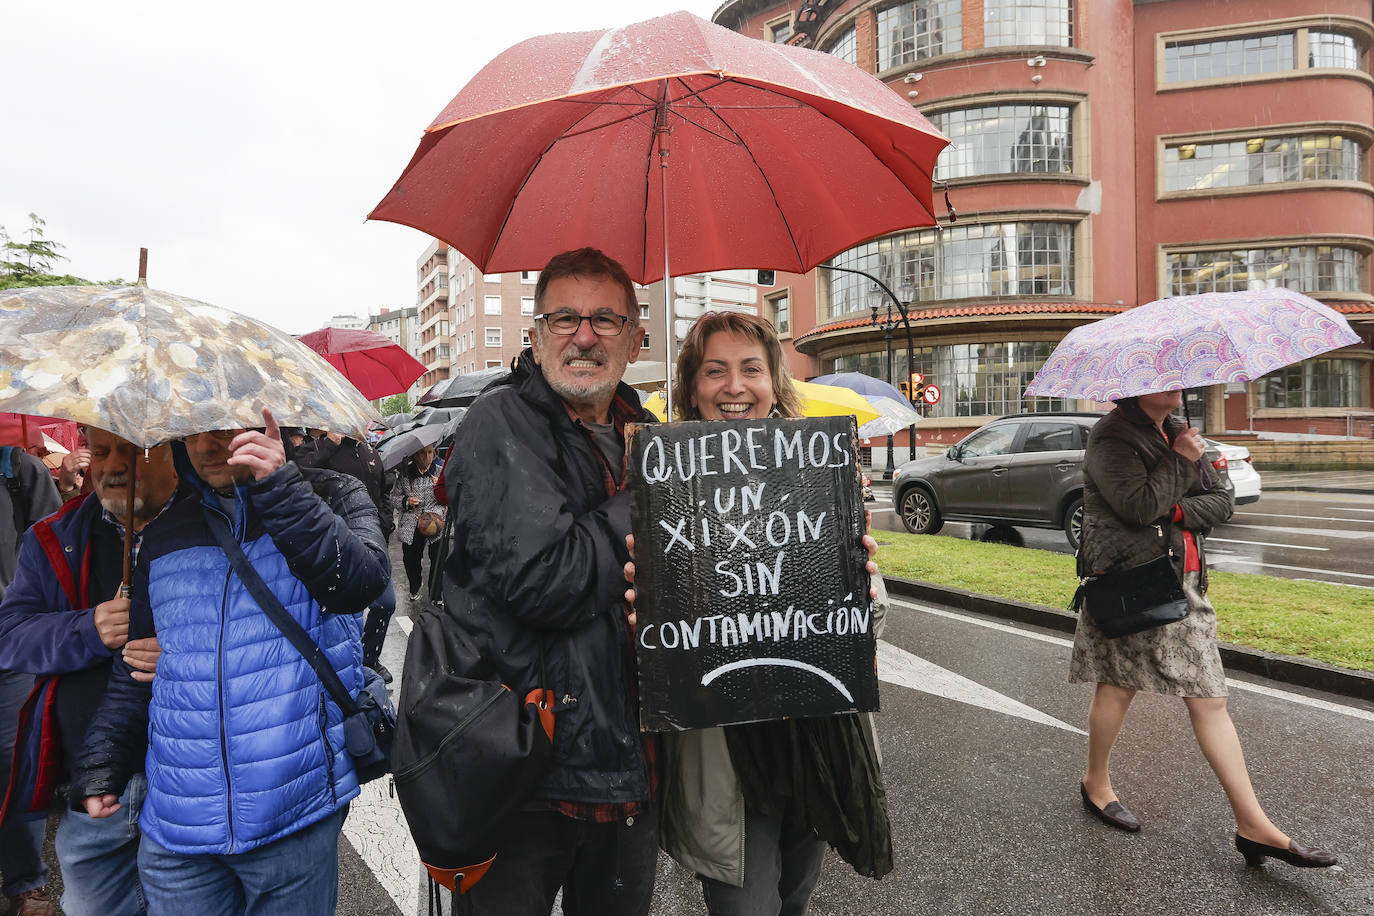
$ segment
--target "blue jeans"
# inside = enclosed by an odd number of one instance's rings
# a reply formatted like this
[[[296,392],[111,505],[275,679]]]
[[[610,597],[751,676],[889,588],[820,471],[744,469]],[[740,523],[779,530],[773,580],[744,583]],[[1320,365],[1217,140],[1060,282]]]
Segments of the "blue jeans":
[[[286,837],[240,854],[175,854],[145,836],[139,852],[139,867],[149,904],[149,916],[239,916],[334,916],[338,892],[338,838],[347,810],[347,805],[329,816]]]
[[[55,844],[63,881],[62,909],[69,916],[141,916],[147,911],[145,896],[140,883],[137,862],[141,833],[137,822],[146,793],[146,782],[142,774],[134,774],[121,797],[119,810],[107,818],[92,818],[83,812],[67,811],[58,827]]]
[[[46,884],[47,868],[40,855],[46,826],[46,819],[41,816],[29,822],[12,816],[0,828],[0,870],[3,874],[3,895],[12,898]],[[0,800],[9,781],[13,748],[17,734],[19,713],[34,683],[33,676],[0,669]]]

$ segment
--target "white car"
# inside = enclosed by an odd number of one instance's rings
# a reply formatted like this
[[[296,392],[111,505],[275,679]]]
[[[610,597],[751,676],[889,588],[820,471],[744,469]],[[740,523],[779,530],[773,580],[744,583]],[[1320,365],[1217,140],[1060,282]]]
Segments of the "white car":
[[[1238,445],[1228,444],[1208,439],[1207,443],[1220,452],[1222,457],[1213,463],[1226,469],[1234,488],[1234,498],[1237,505],[1253,503],[1259,500],[1261,493],[1261,479],[1259,473],[1254,469],[1248,448]]]

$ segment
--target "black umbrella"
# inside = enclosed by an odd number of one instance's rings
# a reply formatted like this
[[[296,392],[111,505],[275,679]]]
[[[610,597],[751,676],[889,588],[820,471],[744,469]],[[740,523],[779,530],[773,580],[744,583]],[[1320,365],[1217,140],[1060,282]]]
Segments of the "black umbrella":
[[[471,373],[459,375],[436,383],[417,400],[417,406],[426,406],[438,408],[449,407],[467,407],[488,386],[504,379],[511,373],[507,367],[492,367]]]
[[[381,456],[384,470],[390,471],[398,467],[409,457],[424,447],[435,445],[443,439],[446,426],[436,424],[423,426],[395,435],[377,448]]]

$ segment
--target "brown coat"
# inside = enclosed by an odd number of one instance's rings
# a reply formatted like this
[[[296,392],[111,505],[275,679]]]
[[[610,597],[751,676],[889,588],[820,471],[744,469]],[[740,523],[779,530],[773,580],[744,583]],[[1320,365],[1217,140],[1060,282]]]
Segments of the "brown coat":
[[[1228,520],[1234,511],[1233,498],[1222,483],[1219,472],[1212,472],[1211,489],[1204,489],[1196,463],[1188,461],[1172,450],[1172,442],[1186,426],[1179,418],[1169,416],[1164,423],[1169,442],[1160,436],[1152,420],[1132,401],[1123,401],[1092,428],[1087,444],[1084,467],[1083,569],[1092,574],[1128,568],[1161,556],[1165,549],[1165,531],[1172,533],[1168,547],[1181,576],[1183,563],[1183,538],[1179,525],[1168,525],[1177,504],[1183,509],[1182,527],[1194,532],[1202,564],[1200,588],[1206,590],[1207,575],[1204,542],[1212,527]]]

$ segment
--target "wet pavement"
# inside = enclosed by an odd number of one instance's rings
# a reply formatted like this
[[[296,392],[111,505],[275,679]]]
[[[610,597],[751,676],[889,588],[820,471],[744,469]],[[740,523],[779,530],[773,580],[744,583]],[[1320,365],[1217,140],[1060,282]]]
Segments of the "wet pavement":
[[[880,646],[881,710],[878,721],[896,856],[896,871],[879,881],[862,878],[830,853],[810,912],[816,916],[944,916],[948,914],[1116,916],[1120,914],[1374,914],[1374,783],[1368,776],[1374,753],[1374,705],[1255,678],[1233,679],[1230,704],[1260,799],[1278,824],[1300,839],[1321,844],[1342,856],[1338,869],[1301,871],[1273,861],[1261,869],[1248,869],[1231,844],[1233,824],[1223,794],[1193,741],[1181,700],[1140,694],[1127,719],[1113,761],[1117,792],[1146,825],[1138,836],[1112,831],[1085,813],[1078,798],[1090,687],[1066,683],[1070,650],[1062,635],[898,599]],[[340,915],[415,914],[427,912],[417,861],[386,779],[372,783],[353,805],[340,845]],[[705,912],[696,880],[662,855],[652,916],[696,916]],[[382,660],[400,678],[411,609],[403,593]],[[398,550],[393,549],[395,573],[403,579]]]

